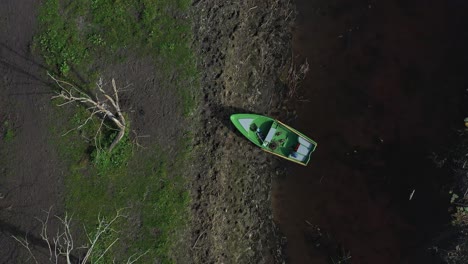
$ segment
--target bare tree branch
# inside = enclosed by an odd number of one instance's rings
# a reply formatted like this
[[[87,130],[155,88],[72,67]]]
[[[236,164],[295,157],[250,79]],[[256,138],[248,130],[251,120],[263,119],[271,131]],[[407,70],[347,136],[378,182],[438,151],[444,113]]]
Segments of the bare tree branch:
[[[126,208],[119,209],[114,217],[108,220],[100,215],[98,217],[98,224],[94,232],[85,231],[89,243],[87,246],[83,246],[76,248],[71,229],[72,217],[67,214],[62,218],[57,216],[54,217],[59,221],[59,227],[54,237],[49,236],[47,227],[49,223],[51,208],[49,208],[44,219],[35,218],[42,224],[41,233],[41,237],[47,245],[49,250],[49,263],[62,263],[65,259],[67,264],[78,263],[85,264],[93,258],[93,262],[98,262],[107,255],[109,251],[119,240],[119,238],[115,238],[104,250],[103,252],[95,252],[97,245],[101,243],[103,235],[108,232],[118,233],[113,228],[113,226],[117,220],[123,217],[128,217],[122,213]],[[24,239],[12,236],[19,244],[27,250],[30,256],[34,261],[37,264],[39,263],[34,254],[31,246],[26,236]],[[141,254],[136,253],[127,258],[126,264],[133,264],[149,252],[149,250]],[[80,260],[74,256],[75,251],[85,249],[83,260]]]
[[[50,207],[48,211],[43,211],[46,213],[46,217],[45,220],[42,220],[36,217],[37,220],[41,222],[42,226],[41,231],[41,235],[40,233],[41,238],[45,241],[48,247],[49,253],[49,259],[51,262],[52,258],[52,248],[50,242],[48,238],[47,229],[48,224],[47,224],[49,220],[50,214],[52,207]]]
[[[120,218],[125,216],[122,213],[123,209],[121,209],[117,211],[116,216],[109,221],[106,221],[106,219],[100,216],[98,216],[98,226],[96,229],[96,234],[95,234],[92,239],[91,236],[88,236],[90,242],[90,246],[84,258],[83,259],[82,263],[86,263],[93,253],[94,248],[97,242],[100,238],[102,234],[112,229],[111,228],[112,224]],[[107,251],[116,241],[114,241],[105,251],[99,258],[100,259]]]

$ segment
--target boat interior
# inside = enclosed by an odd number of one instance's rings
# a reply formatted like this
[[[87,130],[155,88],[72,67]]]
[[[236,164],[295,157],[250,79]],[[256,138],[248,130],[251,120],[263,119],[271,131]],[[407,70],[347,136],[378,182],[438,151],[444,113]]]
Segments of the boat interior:
[[[279,155],[290,158],[302,163],[307,162],[311,152],[313,152],[315,145],[304,138],[291,131],[278,122],[274,121],[269,121],[256,124],[255,119],[251,125],[249,133],[255,133],[259,145],[272,152]]]

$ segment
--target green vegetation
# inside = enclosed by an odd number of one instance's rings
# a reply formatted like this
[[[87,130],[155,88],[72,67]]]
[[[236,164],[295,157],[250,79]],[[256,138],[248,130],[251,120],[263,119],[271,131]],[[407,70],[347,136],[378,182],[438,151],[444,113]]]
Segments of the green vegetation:
[[[457,226],[463,228],[468,228],[468,206],[467,201],[465,197],[461,197],[456,193],[451,190],[449,193],[451,196],[450,202],[453,206],[455,210],[454,211],[452,215],[452,224],[453,226]]]
[[[136,1],[128,0],[113,1],[109,0],[96,0],[88,1],[82,0],[72,1],[66,4],[58,0],[46,0],[41,10],[39,19],[42,30],[36,39],[35,46],[45,58],[48,65],[61,74],[66,75],[73,69],[82,71],[88,69],[96,63],[96,59],[101,59],[118,61],[115,54],[129,50],[133,53],[144,55],[163,56],[165,63],[182,71],[185,76],[195,75],[196,70],[193,64],[193,56],[189,47],[190,25],[184,15],[190,4],[189,0],[140,0]]]
[[[67,146],[67,142],[62,141],[61,151],[69,155],[81,156],[78,163],[73,164],[70,171],[71,175],[65,180],[68,192],[66,199],[66,210],[72,212],[84,223],[88,230],[96,225],[96,217],[98,213],[110,219],[118,208],[126,208],[127,219],[117,223],[115,229],[120,230],[119,234],[110,233],[104,240],[104,245],[98,245],[102,250],[118,236],[122,242],[113,249],[112,254],[107,254],[108,258],[102,259],[102,263],[111,263],[113,258],[117,256],[123,259],[135,253],[141,254],[148,251],[141,261],[145,262],[154,259],[158,259],[164,263],[170,263],[170,252],[174,235],[178,229],[183,228],[187,220],[188,193],[185,188],[183,173],[184,161],[189,159],[190,152],[180,152],[181,159],[170,165],[162,150],[155,147],[150,151],[132,150],[133,146],[127,138],[110,153],[100,152],[107,158],[102,157],[89,160],[89,156],[80,151],[87,147],[76,135],[70,134],[64,139],[79,145],[72,150]],[[101,251],[95,250],[96,255]]]
[[[446,249],[439,251],[442,257],[446,263],[454,264],[458,264],[467,263],[468,259],[468,207],[466,195],[459,196],[456,192],[450,191],[449,193],[451,196],[450,202],[453,207],[451,228],[449,233],[451,237],[450,240],[451,245]],[[466,172],[463,168],[463,176],[461,177],[466,177]]]
[[[100,121],[95,118],[77,131],[71,130],[84,123],[90,113],[83,105],[73,109],[74,113],[56,112],[57,120],[70,119],[66,124],[58,124],[52,128],[60,154],[69,167],[66,179],[65,208],[89,230],[95,227],[98,213],[110,219],[117,209],[124,208],[128,217],[116,223],[115,229],[121,232],[106,234],[103,244],[97,245],[96,254],[105,249],[118,236],[120,241],[113,246],[107,259],[102,259],[97,263],[112,263],[112,259],[124,259],[133,254],[146,253],[140,263],[171,262],[171,250],[177,238],[175,234],[186,226],[189,198],[185,186],[184,167],[192,152],[186,150],[191,143],[191,138],[179,139],[179,148],[169,157],[164,154],[166,150],[156,146],[148,146],[144,149],[137,149],[128,134],[110,153],[105,150],[115,136],[115,131],[106,129],[94,140]],[[131,56],[152,57],[165,79],[170,80],[176,72],[174,84],[167,87],[177,90],[182,107],[181,111],[188,116],[195,105],[194,96],[189,88],[197,77],[193,54],[190,48],[191,29],[186,13],[191,1],[187,0],[93,0],[89,1],[81,0],[71,1],[45,0],[40,11],[40,32],[35,39],[33,50],[41,54],[49,67],[57,76],[78,82],[93,83],[104,65],[124,62]],[[73,131],[62,136],[68,129]],[[73,118],[66,118],[69,113]]]
[[[3,139],[5,142],[9,142],[12,141],[15,136],[15,132],[13,128],[8,120],[7,120],[3,122]]]
[[[99,66],[125,61],[128,55],[150,56],[157,60],[159,68],[168,76],[177,73],[176,88],[182,101],[185,116],[189,115],[195,106],[194,96],[192,90],[185,88],[198,78],[194,56],[190,47],[191,27],[185,15],[191,1],[187,0],[140,0],[136,1],[128,0],[113,1],[109,0],[77,0],[66,4],[58,0],[46,0],[41,9],[39,17],[41,31],[35,39],[33,49],[41,53],[50,69],[59,75],[80,81],[76,76],[83,76],[92,84],[98,73]]]

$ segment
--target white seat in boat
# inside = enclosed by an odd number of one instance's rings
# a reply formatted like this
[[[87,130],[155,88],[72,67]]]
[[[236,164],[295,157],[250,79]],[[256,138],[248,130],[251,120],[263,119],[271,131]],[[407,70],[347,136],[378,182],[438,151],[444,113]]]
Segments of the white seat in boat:
[[[276,130],[276,128],[271,127],[264,141],[263,146],[267,146],[268,144],[271,140],[275,134]]]
[[[289,156],[289,158],[291,158],[297,160],[301,162],[303,162],[305,158],[305,156],[301,154],[296,152],[292,152]]]
[[[296,151],[296,152],[301,154],[304,155],[308,155],[309,151],[310,151],[309,148],[306,147],[302,144],[300,144],[297,150]]]
[[[302,145],[309,149],[310,149],[310,148],[312,144],[310,142],[299,136],[298,138],[298,142]]]

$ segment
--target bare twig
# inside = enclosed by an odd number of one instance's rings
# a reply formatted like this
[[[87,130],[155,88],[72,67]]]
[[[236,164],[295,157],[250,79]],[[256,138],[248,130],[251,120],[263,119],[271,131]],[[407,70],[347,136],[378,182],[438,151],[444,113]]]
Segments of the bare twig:
[[[298,70],[294,60],[294,56],[292,56],[291,60],[291,64],[288,73],[288,84],[289,88],[288,95],[291,98],[295,97],[297,93],[297,89],[302,81],[304,80],[307,75],[309,71],[309,64],[307,59],[306,58],[305,62],[299,65],[299,69]]]
[[[198,237],[195,242],[193,246],[192,245],[192,250],[195,249],[196,246],[199,240],[205,233],[206,232],[202,232]]]
[[[128,264],[132,264],[139,260],[139,259],[145,255],[150,251],[148,249],[147,251],[137,256],[137,254],[136,253],[128,258],[127,263]],[[136,257],[134,260],[133,257],[134,257],[136,256]]]
[[[36,262],[34,263],[38,263],[38,262],[31,250],[30,246],[26,236],[24,239],[21,239],[15,236],[12,236],[13,240],[14,239],[28,251],[31,257]]]

